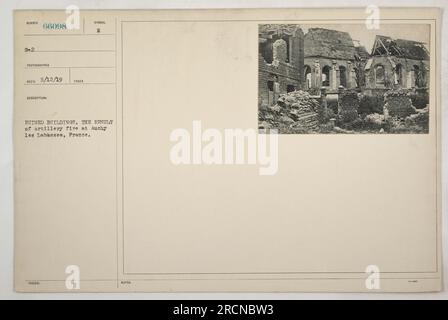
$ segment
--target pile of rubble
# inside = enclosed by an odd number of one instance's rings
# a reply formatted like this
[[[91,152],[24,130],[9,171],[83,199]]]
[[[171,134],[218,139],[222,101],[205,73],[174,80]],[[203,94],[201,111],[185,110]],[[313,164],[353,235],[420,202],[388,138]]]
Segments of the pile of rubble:
[[[429,126],[429,110],[428,108],[424,108],[424,109],[415,110],[418,112],[416,114],[412,114],[409,116],[405,118],[405,124],[408,126],[418,126],[422,128],[423,129],[428,130]]]
[[[342,122],[350,122],[356,120],[358,117],[359,100],[357,92],[352,90],[345,90],[340,92],[339,96],[338,109],[339,117]]]
[[[406,117],[416,113],[416,109],[412,105],[412,103],[409,90],[403,89],[399,89],[395,90],[390,90],[384,94],[385,103],[384,108],[384,114],[387,116],[397,116],[404,119]]]
[[[259,128],[264,129],[278,129],[280,133],[292,128],[300,128],[306,130],[313,130],[318,128],[318,112],[320,107],[320,103],[309,95],[309,93],[302,91],[295,91],[289,93],[280,95],[276,105],[259,109]]]

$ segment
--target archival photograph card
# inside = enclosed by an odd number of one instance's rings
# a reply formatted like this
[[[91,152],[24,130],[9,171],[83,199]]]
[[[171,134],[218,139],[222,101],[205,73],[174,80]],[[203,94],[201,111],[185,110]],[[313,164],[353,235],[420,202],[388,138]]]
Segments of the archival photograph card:
[[[437,8],[372,8],[351,9],[137,10],[19,10],[14,12],[14,146],[15,290],[19,292],[425,292],[441,290],[441,201],[440,12]]]

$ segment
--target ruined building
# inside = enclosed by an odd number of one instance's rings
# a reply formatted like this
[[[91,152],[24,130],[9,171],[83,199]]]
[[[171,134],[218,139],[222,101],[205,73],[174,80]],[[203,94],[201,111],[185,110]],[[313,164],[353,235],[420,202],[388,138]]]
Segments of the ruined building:
[[[382,92],[392,88],[423,89],[428,86],[429,66],[429,54],[423,43],[414,41],[399,39],[395,39],[385,36],[376,36],[372,51],[371,57],[368,61],[365,67],[366,79],[366,90],[372,93],[376,91]]]
[[[305,83],[305,89],[312,91],[325,87],[329,93],[338,91],[339,86],[350,89],[359,88],[364,85],[364,66],[369,56],[364,47],[355,46],[354,42],[349,33],[345,32],[321,28],[310,28],[304,37],[305,57],[304,73]]]
[[[355,87],[360,89],[364,89],[366,84],[365,77],[365,67],[370,57],[369,53],[364,46],[358,45],[359,46],[355,46],[355,54],[354,67],[355,79],[353,79],[357,82],[355,83]]]
[[[304,37],[303,32],[298,25],[277,24],[259,25],[259,28],[259,106],[269,106],[275,104],[280,94],[302,89],[303,85],[304,43]]]

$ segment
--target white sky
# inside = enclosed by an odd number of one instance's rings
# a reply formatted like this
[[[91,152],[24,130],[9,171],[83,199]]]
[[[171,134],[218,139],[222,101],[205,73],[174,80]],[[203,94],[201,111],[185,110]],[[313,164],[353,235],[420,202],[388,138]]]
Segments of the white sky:
[[[430,24],[380,24],[380,29],[376,30],[368,30],[364,24],[346,24],[332,25],[330,24],[326,25],[320,24],[318,25],[300,25],[304,33],[307,33],[309,28],[322,28],[348,32],[351,36],[353,40],[358,40],[361,45],[365,46],[366,50],[371,53],[372,48],[374,41],[376,35],[380,35],[389,36],[396,39],[397,38],[422,42],[426,44],[425,45],[429,50],[430,32]]]

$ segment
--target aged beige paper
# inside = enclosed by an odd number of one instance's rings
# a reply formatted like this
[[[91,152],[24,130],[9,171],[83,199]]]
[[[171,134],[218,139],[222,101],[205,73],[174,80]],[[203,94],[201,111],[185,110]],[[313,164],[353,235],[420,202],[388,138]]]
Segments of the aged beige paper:
[[[441,290],[440,83],[440,12],[436,9],[380,9],[377,15],[361,9],[332,9],[128,11],[15,11],[15,52],[14,150],[15,154],[15,289],[22,292],[82,291],[95,292],[122,291],[173,292],[183,291],[278,292],[311,291],[372,292],[420,292]]]

